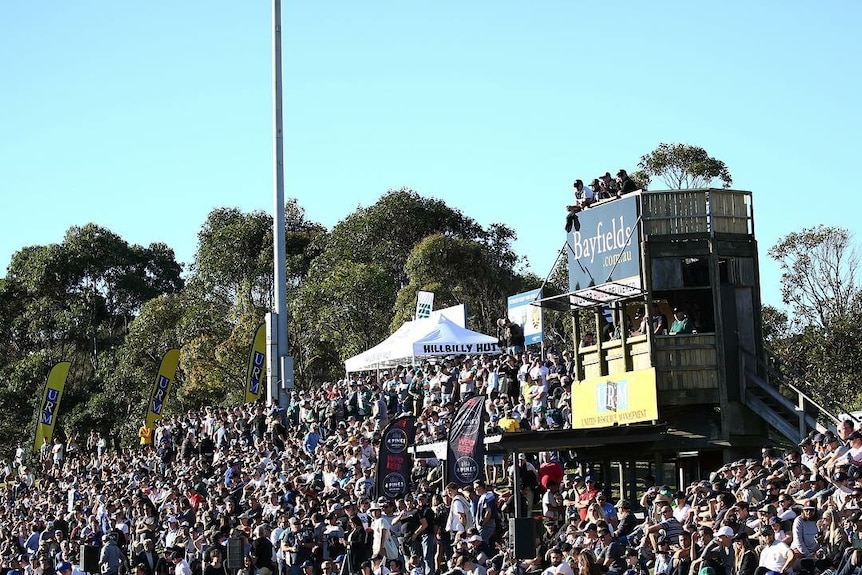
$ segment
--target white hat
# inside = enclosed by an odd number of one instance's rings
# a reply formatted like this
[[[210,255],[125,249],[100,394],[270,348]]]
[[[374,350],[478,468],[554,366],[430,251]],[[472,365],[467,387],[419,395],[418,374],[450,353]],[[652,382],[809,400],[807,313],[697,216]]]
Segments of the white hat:
[[[715,534],[716,537],[726,536],[729,537],[733,537],[735,534],[732,528],[728,526],[722,526]]]

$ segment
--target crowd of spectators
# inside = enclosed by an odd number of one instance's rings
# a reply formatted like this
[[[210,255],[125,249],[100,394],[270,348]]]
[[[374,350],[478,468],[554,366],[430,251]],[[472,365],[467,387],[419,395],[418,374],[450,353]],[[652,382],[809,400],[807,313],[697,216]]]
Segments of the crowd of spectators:
[[[417,444],[442,440],[459,403],[478,393],[487,396],[487,433],[567,427],[569,418],[570,356],[563,354],[545,360],[516,350],[498,357],[449,358],[327,384],[313,390],[295,391],[286,410],[260,404],[231,407],[207,407],[160,420],[152,429],[142,425],[137,446],[115,449],[95,433],[82,444],[54,441],[29,462],[23,449],[0,467],[3,501],[0,510],[0,575],[81,575],[85,550],[94,550],[96,566],[83,566],[102,575],[222,575],[229,546],[235,545],[242,575],[424,574],[483,575],[498,573],[560,575],[639,574],[754,575],[760,565],[770,575],[817,568],[857,574],[862,563],[859,471],[862,467],[862,435],[847,423],[836,434],[814,435],[794,450],[764,449],[760,458],[733,462],[676,493],[646,477],[640,501],[611,501],[599,478],[575,473],[579,465],[564,453],[549,452],[518,459],[520,485],[513,486],[513,461],[493,456],[486,457],[486,479],[464,487],[443,483],[442,462],[427,454],[416,458],[409,495],[392,500],[375,495],[375,463],[381,432],[390,419],[407,412],[417,415]],[[525,561],[514,558],[506,536],[507,518],[513,514],[518,491],[524,512],[540,516],[536,556]]]
[[[577,226],[577,213],[600,201],[620,198],[624,195],[639,189],[638,185],[631,178],[625,169],[621,169],[616,173],[616,178],[612,178],[609,172],[598,178],[593,179],[589,186],[585,185],[581,179],[576,179],[573,184],[575,204],[565,206],[568,213],[565,228],[567,233]]]

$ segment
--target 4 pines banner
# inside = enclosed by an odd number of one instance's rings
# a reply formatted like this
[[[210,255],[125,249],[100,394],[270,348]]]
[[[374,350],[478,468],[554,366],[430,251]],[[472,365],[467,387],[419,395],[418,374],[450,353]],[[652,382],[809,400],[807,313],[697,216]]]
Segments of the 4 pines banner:
[[[147,427],[152,428],[155,421],[161,419],[163,411],[170,389],[170,385],[174,381],[179,360],[179,349],[170,349],[165,354],[162,360],[153,388],[148,406],[146,417],[146,421]]]
[[[265,355],[266,351],[265,324],[261,323],[257,329],[251,347],[245,389],[245,403],[251,403],[257,401],[261,396],[262,392],[261,385],[261,381],[265,373]]]
[[[462,486],[470,484],[475,480],[483,478],[485,453],[483,417],[485,396],[475,396],[464,402],[453,420],[449,431],[447,447],[447,481],[456,483]]]
[[[401,497],[410,492],[410,475],[412,467],[411,457],[407,450],[408,446],[415,443],[415,425],[416,417],[412,415],[406,415],[394,419],[384,430],[379,448],[376,478],[376,495],[392,499]]]
[[[38,451],[46,439],[49,443],[52,439],[63,391],[70,367],[70,362],[59,362],[54,366],[49,374],[40,404],[39,419],[37,423],[34,444],[34,450]]]

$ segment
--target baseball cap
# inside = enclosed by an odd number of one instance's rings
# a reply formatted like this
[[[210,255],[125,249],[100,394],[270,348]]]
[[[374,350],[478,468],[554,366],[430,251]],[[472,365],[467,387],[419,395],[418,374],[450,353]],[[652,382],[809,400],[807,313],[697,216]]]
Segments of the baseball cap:
[[[726,536],[729,537],[733,537],[735,533],[731,527],[727,526],[722,526],[715,534],[716,537]]]

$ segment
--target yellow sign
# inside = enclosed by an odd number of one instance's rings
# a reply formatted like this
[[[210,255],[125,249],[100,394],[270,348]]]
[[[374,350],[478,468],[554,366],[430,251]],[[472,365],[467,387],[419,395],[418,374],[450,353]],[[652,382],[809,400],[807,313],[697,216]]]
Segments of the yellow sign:
[[[572,429],[594,428],[654,420],[658,419],[655,368],[650,368],[631,372],[587,379],[572,385]]]
[[[179,350],[175,349],[170,349],[165,353],[154,384],[149,403],[146,418],[146,423],[147,427],[153,428],[154,422],[162,418],[164,408],[170,389],[171,383],[174,381],[179,360]]]
[[[266,374],[265,362],[266,354],[265,324],[261,323],[258,327],[252,343],[246,380],[245,393],[245,402],[249,403],[257,401],[261,396],[263,389],[261,387]]]
[[[59,412],[59,407],[63,391],[70,367],[70,362],[60,362],[53,367],[48,377],[41,404],[34,442],[34,449],[38,451],[46,439],[49,443],[52,439],[54,429]]]

